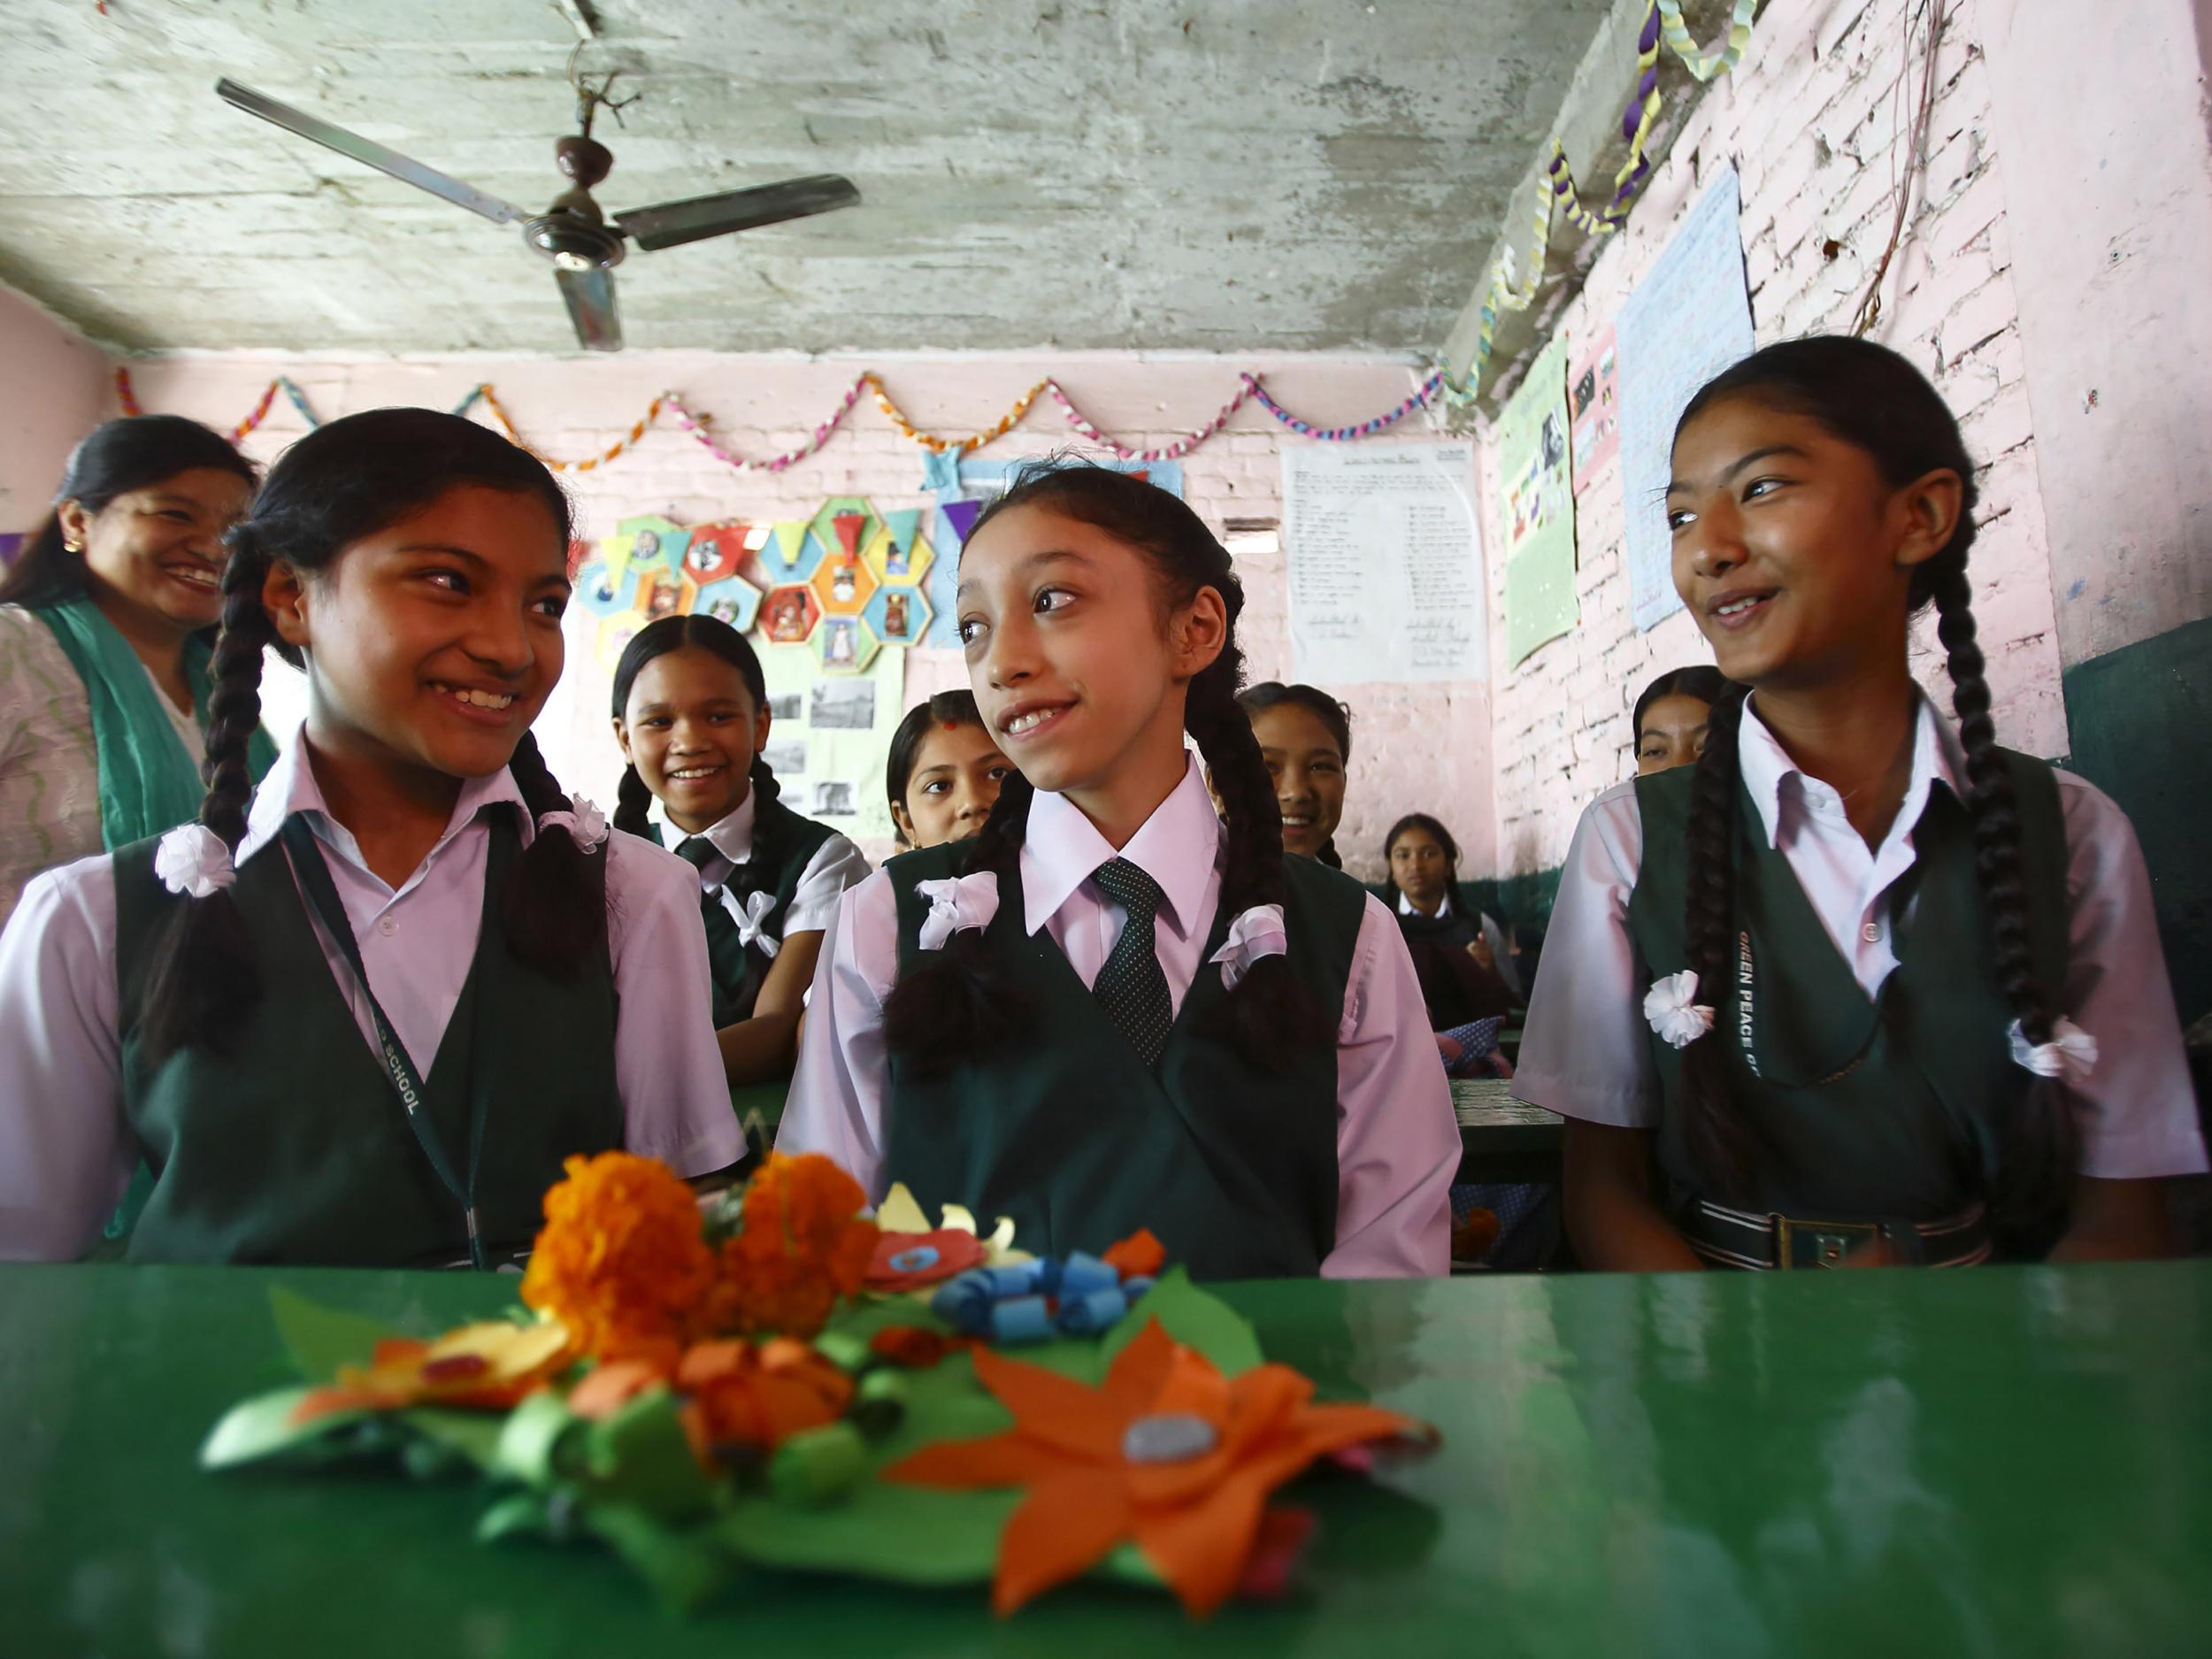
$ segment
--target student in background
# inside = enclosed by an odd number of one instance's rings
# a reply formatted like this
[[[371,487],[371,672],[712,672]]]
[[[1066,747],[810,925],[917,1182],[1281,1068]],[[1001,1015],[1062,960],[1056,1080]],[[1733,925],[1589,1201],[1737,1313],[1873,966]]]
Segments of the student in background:
[[[426,410],[385,409],[331,422],[295,442],[230,540],[207,735],[209,786],[196,824],[35,878],[0,939],[0,1256],[64,1260],[88,1247],[142,1155],[153,1184],[127,1248],[133,1261],[359,1265],[492,1264],[529,1247],[565,1157],[622,1146],[696,1175],[730,1164],[741,1150],[705,1023],[704,960],[687,871],[561,792],[527,731],[561,673],[570,522],[566,499],[544,465],[479,424]],[[272,645],[307,674],[307,718],[257,791],[247,771],[265,648]]]
[[[1351,741],[1349,711],[1343,704],[1313,686],[1270,681],[1249,687],[1237,699],[1248,718],[1273,785],[1285,852],[1315,858],[1334,869],[1343,868],[1333,839],[1342,816]]]
[[[142,416],[104,422],[72,452],[51,514],[0,577],[0,926],[33,874],[157,834],[192,818],[201,802],[211,655],[222,609],[223,534],[248,509],[258,476],[254,465],[218,433],[180,416]],[[275,760],[273,746],[257,730],[251,738],[251,774],[257,780]]]
[[[1992,1256],[2144,1256],[2167,1248],[2160,1179],[2206,1168],[2143,863],[2127,819],[2090,783],[1995,744],[1967,565],[1975,534],[1973,465],[1942,398],[1902,357],[1861,340],[1824,336],[1770,346],[1721,374],[1692,401],[1677,426],[1668,506],[1675,584],[1731,680],[1699,764],[1609,790],[1585,815],[1567,858],[1515,1092],[1571,1118],[1565,1166],[1570,1228],[1585,1264],[1606,1269],[1969,1263]],[[1909,618],[1934,605],[1960,726],[1955,735],[1909,676]]]
[[[1011,768],[985,728],[972,692],[956,690],[939,693],[908,710],[893,734],[887,761],[886,785],[898,844],[902,850],[929,847],[977,833],[987,818]]]
[[[708,947],[714,1023],[727,1081],[733,1086],[769,1085],[776,1096],[793,1065],[803,1001],[826,928],[843,890],[868,874],[866,862],[848,837],[783,805],[773,773],[762,756],[772,721],[763,672],[753,649],[733,626],[710,617],[692,613],[652,622],[632,640],[618,660],[612,685],[613,728],[626,760],[616,826],[655,841],[673,840],[675,853],[695,869]]]
[[[1495,944],[1485,931],[1486,918],[1457,879],[1459,849],[1448,829],[1432,816],[1417,811],[1400,818],[1385,840],[1386,860],[1390,875],[1379,895],[1394,909],[1421,985],[1432,1030],[1440,1033],[1509,1013],[1516,1004],[1515,995],[1498,970]]]
[[[1632,720],[1637,773],[1641,776],[1694,764],[1703,750],[1712,707],[1727,689],[1728,682],[1717,668],[1708,665],[1692,665],[1670,671],[1656,677],[1636,700]]]
[[[957,619],[979,705],[1015,767],[980,835],[897,857],[841,906],[818,978],[781,1148],[831,1154],[877,1194],[901,1179],[928,1210],[948,1202],[1014,1218],[1022,1247],[1043,1254],[1099,1249],[1142,1225],[1199,1277],[1436,1275],[1447,1268],[1449,1183],[1459,1140],[1410,965],[1386,912],[1351,880],[1310,858],[1285,858],[1272,787],[1236,694],[1240,661],[1233,627],[1244,597],[1227,553],[1187,504],[1143,480],[1097,467],[1032,468],[976,522],[961,556]],[[1217,818],[1187,731],[1228,810]]]

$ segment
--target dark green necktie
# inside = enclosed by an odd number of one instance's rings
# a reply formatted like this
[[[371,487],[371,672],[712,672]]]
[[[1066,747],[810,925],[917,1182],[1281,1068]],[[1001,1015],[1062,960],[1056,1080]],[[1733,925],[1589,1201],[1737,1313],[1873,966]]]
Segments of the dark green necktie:
[[[1156,1064],[1166,1041],[1172,1020],[1172,1005],[1167,981],[1156,951],[1155,918],[1164,892],[1141,867],[1118,857],[1095,870],[1092,878],[1102,892],[1126,912],[1126,920],[1094,985],[1094,995],[1148,1069]]]
[[[718,991],[717,1004],[723,1002],[724,995],[734,996],[746,983],[750,969],[739,928],[722,900],[720,888],[702,891],[702,910],[712,976]],[[691,836],[677,845],[674,852],[698,870],[726,856],[705,836]]]

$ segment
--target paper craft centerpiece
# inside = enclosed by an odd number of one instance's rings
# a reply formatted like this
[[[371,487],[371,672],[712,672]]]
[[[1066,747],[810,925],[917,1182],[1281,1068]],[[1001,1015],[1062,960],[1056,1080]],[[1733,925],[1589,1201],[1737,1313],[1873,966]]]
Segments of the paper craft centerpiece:
[[[1202,1617],[1234,1595],[1280,1593],[1312,1523],[1304,1513],[1271,1506],[1275,1492],[1319,1463],[1366,1469],[1379,1448],[1425,1450],[1436,1439],[1426,1425],[1366,1404],[1319,1404],[1306,1378],[1263,1358],[1250,1325],[1188,1280],[1144,1232],[1098,1256],[1037,1260],[1013,1249],[1010,1222],[985,1238],[967,1212],[949,1206],[935,1228],[901,1187],[869,1219],[861,1187],[827,1158],[772,1156],[745,1187],[702,1209],[684,1183],[657,1162],[614,1153],[568,1161],[521,1285],[534,1319],[475,1323],[427,1340],[399,1336],[283,1292],[273,1295],[279,1330],[310,1383],[241,1403],[219,1423],[201,1453],[211,1470],[288,1457],[312,1468],[344,1457],[380,1458],[422,1478],[472,1471],[491,1494],[477,1538],[592,1539],[622,1555],[672,1607],[698,1607],[745,1567],[856,1575],[925,1586],[988,1583],[1000,1614],[1083,1574],[1168,1589]]]

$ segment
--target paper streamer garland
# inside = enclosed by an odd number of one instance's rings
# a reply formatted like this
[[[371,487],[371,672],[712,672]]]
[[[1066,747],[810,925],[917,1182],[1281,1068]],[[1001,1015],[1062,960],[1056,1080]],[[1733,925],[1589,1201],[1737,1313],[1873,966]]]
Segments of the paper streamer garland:
[[[1247,388],[1276,419],[1300,434],[1327,442],[1351,442],[1379,433],[1425,405],[1436,396],[1445,377],[1441,369],[1432,372],[1420,387],[1395,409],[1387,413],[1352,426],[1325,429],[1316,428],[1284,410],[1264,389],[1257,377],[1248,374],[1241,376]]]

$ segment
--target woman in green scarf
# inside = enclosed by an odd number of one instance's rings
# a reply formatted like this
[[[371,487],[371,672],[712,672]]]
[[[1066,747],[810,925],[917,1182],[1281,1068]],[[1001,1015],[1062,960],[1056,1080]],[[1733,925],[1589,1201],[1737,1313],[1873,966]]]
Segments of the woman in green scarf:
[[[104,423],[73,452],[50,517],[0,578],[0,926],[4,925],[24,885],[41,870],[128,845],[192,818],[198,811],[211,641],[222,611],[223,534],[246,511],[258,479],[255,465],[216,432],[180,416],[142,416]],[[275,758],[267,739],[257,733],[253,770],[257,778]]]

